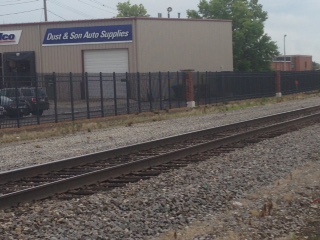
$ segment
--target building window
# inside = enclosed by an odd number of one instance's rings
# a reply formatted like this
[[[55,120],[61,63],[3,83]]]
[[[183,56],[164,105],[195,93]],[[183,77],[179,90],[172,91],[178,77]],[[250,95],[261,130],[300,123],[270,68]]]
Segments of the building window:
[[[307,69],[307,62],[305,60],[305,69]]]
[[[273,58],[273,62],[291,62],[291,57],[287,57],[281,56],[279,57],[275,57]]]

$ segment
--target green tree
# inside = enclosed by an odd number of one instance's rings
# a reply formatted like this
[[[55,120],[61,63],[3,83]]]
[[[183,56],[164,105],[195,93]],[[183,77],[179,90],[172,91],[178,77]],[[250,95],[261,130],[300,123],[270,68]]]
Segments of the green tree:
[[[313,70],[319,70],[320,68],[320,64],[314,61],[312,62],[313,68]]]
[[[268,35],[264,33],[264,23],[267,19],[267,12],[263,11],[262,6],[257,0],[201,0],[198,6],[199,10],[188,10],[187,14],[189,18],[221,19],[232,20],[233,42],[234,71],[267,71],[271,70],[271,59],[279,54],[277,45]]]
[[[128,0],[127,2],[119,3],[117,5],[118,14],[117,17],[149,17],[148,13],[147,15],[147,11],[145,8],[142,4],[136,5],[138,4],[131,5],[130,1]]]

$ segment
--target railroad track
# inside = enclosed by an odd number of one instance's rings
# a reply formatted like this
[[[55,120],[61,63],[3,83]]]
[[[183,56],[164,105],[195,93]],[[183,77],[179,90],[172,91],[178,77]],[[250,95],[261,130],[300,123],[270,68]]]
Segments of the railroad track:
[[[320,106],[316,106],[255,119],[214,128],[206,129],[152,141],[82,156],[15,170],[0,173],[0,209],[18,205],[20,203],[52,197],[62,199],[66,199],[91,194],[111,188],[126,185],[127,183],[149,178],[171,169],[185,166],[193,162],[203,161],[213,156],[252,144],[270,138],[319,122],[320,116]]]

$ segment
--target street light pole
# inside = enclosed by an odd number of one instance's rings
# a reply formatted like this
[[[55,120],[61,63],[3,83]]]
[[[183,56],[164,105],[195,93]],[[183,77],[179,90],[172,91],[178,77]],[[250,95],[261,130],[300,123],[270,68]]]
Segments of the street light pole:
[[[46,1],[48,0],[43,0],[44,7],[44,11],[45,21],[46,23],[48,21],[47,14],[47,5]]]
[[[285,43],[285,39],[287,35],[285,33],[284,38],[284,71],[286,71],[286,56]]]

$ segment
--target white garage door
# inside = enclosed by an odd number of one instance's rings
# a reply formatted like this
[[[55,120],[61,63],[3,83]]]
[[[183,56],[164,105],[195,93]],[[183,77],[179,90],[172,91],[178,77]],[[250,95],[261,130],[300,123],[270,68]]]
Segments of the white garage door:
[[[126,86],[125,82],[121,82],[121,79],[124,78],[124,73],[128,72],[128,49],[118,49],[116,50],[92,50],[84,51],[84,71],[88,73],[89,79],[89,85],[88,83],[89,91],[89,98],[101,98],[100,84],[100,80],[97,74],[104,73],[103,76],[102,87],[103,85],[103,98],[114,98],[114,84],[112,74],[114,71],[116,74],[116,80],[117,98],[126,98]]]

